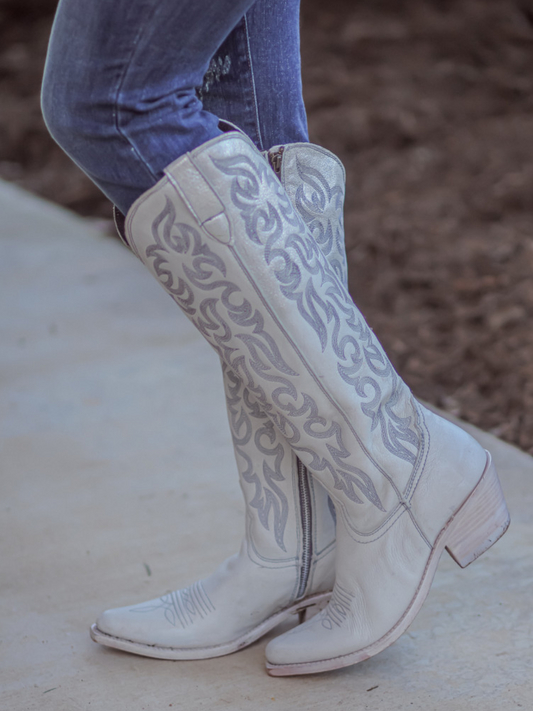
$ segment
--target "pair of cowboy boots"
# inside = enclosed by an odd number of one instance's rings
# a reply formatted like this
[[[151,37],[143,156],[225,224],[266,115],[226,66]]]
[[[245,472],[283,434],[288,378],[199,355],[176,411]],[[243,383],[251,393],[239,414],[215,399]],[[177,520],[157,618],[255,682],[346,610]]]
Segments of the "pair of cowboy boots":
[[[268,161],[242,133],[226,133],[170,164],[163,179],[134,203],[127,216],[124,235],[130,246],[218,353],[223,363],[230,421],[247,509],[247,530],[240,553],[227,561],[209,578],[152,602],[102,613],[91,633],[96,641],[140,654],[173,659],[201,658],[232,652],[258,638],[288,614],[313,606],[323,606],[333,586],[332,598],[315,616],[270,642],[266,650],[268,672],[273,675],[313,673],[350,665],[379,653],[404,632],[423,604],[444,548],[464,567],[488,549],[505,531],[510,520],[495,469],[488,454],[465,432],[422,407],[399,377],[347,292],[343,251],[339,241],[342,224],[343,168],[335,157],[318,147],[300,145],[274,149]]]

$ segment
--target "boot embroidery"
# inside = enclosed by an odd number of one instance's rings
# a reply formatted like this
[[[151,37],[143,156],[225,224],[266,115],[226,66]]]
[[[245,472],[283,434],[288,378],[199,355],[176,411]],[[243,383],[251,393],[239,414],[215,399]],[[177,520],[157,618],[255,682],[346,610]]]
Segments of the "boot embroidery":
[[[303,165],[299,158],[296,158],[296,169],[301,182],[297,189],[294,197],[295,207],[306,224],[309,231],[343,284],[347,285],[347,272],[345,258],[343,236],[343,210],[344,188],[342,184],[330,186],[325,176],[318,170],[310,166]],[[336,214],[336,222],[332,224],[330,217],[326,220],[324,216],[332,213]]]
[[[336,583],[332,596],[323,616],[322,622],[322,626],[327,629],[331,630],[334,626],[341,627],[348,616],[350,609],[351,603],[355,595]]]
[[[197,581],[190,587],[170,593],[161,597],[155,604],[148,604],[132,608],[129,612],[136,613],[149,613],[158,610],[163,611],[165,619],[174,627],[179,625],[184,629],[192,624],[199,619],[203,619],[216,609],[204,590],[203,586],[201,581]]]
[[[188,225],[175,223],[176,213],[173,205],[167,196],[165,209],[157,216],[152,225],[152,234],[155,244],[149,246],[146,251],[146,258],[154,258],[154,269],[158,278],[167,291],[188,316],[192,316],[196,312],[192,305],[194,301],[194,294],[190,286],[181,278],[175,279],[171,271],[166,265],[166,261],[160,251],[167,252],[166,245],[179,253],[187,252],[190,246],[192,233],[196,231]],[[162,224],[162,235],[160,230]]]
[[[168,198],[165,207],[153,222],[152,233],[156,243],[147,247],[146,254],[157,276],[173,296],[174,281],[166,257],[170,251],[188,258],[181,268],[188,279],[177,278],[181,291],[194,292],[193,287],[214,294],[197,303],[188,301],[187,314],[199,330],[240,378],[268,416],[296,451],[309,454],[313,458],[308,467],[316,471],[329,471],[334,481],[334,487],[354,502],[362,504],[365,499],[385,513],[384,508],[370,476],[360,469],[347,464],[350,454],[342,440],[342,429],[339,423],[326,421],[320,414],[314,399],[306,393],[301,393],[302,403],[297,407],[298,391],[289,378],[299,376],[284,360],[274,337],[265,331],[263,317],[242,294],[238,286],[225,278],[227,272],[224,260],[203,241],[195,228],[176,222],[176,233],[173,229],[177,212]],[[314,452],[300,445],[301,435],[292,418],[307,415],[304,431],[315,438],[334,440],[327,448],[333,461],[318,458]],[[248,356],[235,355],[235,348],[229,345],[232,338],[241,341],[247,350]],[[269,398],[261,385],[261,379],[269,386],[277,386]],[[246,332],[235,331],[232,325],[238,329],[245,328]]]
[[[371,477],[360,468],[349,465],[351,453],[343,442],[343,425],[323,416],[313,398],[298,387],[299,375],[283,358],[274,334],[265,329],[264,316],[244,296],[239,286],[228,279],[224,255],[231,252],[244,269],[234,248],[216,246],[202,237],[196,228],[177,221],[175,208],[167,194],[165,207],[152,223],[153,243],[146,248],[146,256],[157,276],[174,298],[185,301],[185,310],[195,325],[243,382],[253,398],[285,437],[293,449],[313,472],[330,472],[334,488],[356,503],[369,502],[385,513],[384,508]],[[265,261],[284,297],[295,302],[299,312],[317,335],[322,348],[331,348],[337,358],[337,369],[341,378],[352,387],[364,415],[371,419],[370,432],[376,432],[387,450],[411,466],[407,475],[412,478],[420,443],[413,416],[403,417],[396,412],[396,406],[404,400],[403,385],[333,270],[308,234],[303,220],[295,211],[287,195],[266,162],[238,155],[211,161],[216,168],[231,178],[231,199],[242,217],[248,238],[262,249]],[[390,475],[374,459],[352,426],[351,431],[368,460],[376,467],[400,496]],[[304,431],[307,437],[323,440],[329,456],[320,457],[301,441]],[[172,274],[166,258],[173,252],[181,256],[181,275]],[[264,468],[272,486],[275,478]]]
[[[286,496],[276,483],[285,481],[283,474],[283,461],[286,457],[285,448],[279,440],[273,424],[260,409],[257,403],[252,403],[241,380],[227,366],[223,363],[223,370],[226,375],[226,398],[233,441],[237,455],[246,466],[240,471],[242,479],[254,488],[254,494],[248,504],[257,510],[259,519],[265,530],[273,530],[275,540],[281,551],[287,551],[284,541],[284,535],[289,513],[289,504]],[[254,467],[252,459],[247,453],[247,447],[250,443],[254,454],[260,453],[264,456],[260,467]],[[253,427],[251,418],[257,418],[262,423]]]
[[[403,385],[384,352],[315,242],[308,238],[303,222],[267,164],[241,155],[226,159],[213,159],[214,166],[233,180],[231,195],[234,204],[243,218],[246,234],[251,241],[263,248],[265,261],[270,266],[284,296],[295,301],[301,315],[317,334],[323,352],[330,345],[338,359],[338,372],[345,382],[352,386],[361,400],[362,412],[372,420],[371,430],[379,428],[384,447],[394,455],[415,466],[420,445],[418,435],[413,426],[413,418],[397,416],[393,408],[400,402]],[[276,194],[278,204],[257,200],[265,189]],[[384,393],[379,385],[380,379],[391,393]],[[364,368],[373,374],[363,376],[358,373]]]
[[[178,304],[196,324],[203,333],[216,332],[222,325],[225,332],[217,341],[219,352],[231,335],[230,329],[216,310],[216,299],[204,300],[199,308],[195,308],[193,290],[185,279],[173,277],[165,257],[169,250],[182,254],[193,253],[193,268],[184,267],[184,271],[192,284],[205,289],[205,280],[212,276],[214,270],[225,276],[226,272],[224,261],[212,251],[207,244],[203,244],[199,232],[191,226],[177,221],[176,210],[171,200],[167,196],[165,207],[152,224],[152,234],[155,243],[146,249],[146,257],[153,259],[153,267],[158,278]],[[261,524],[269,531],[269,512],[273,512],[273,526],[275,539],[280,548],[285,552],[284,536],[289,510],[287,498],[274,482],[284,480],[281,472],[281,460],[283,454],[281,445],[269,450],[263,446],[262,453],[275,457],[274,469],[264,464],[262,474],[271,487],[264,487],[259,479],[258,473],[253,471],[251,461],[243,450],[251,435],[251,426],[243,409],[239,414],[230,405],[230,426],[239,453],[248,464],[242,477],[257,488],[251,505],[257,509]],[[268,336],[274,366],[285,372],[293,373],[284,363],[274,341]],[[222,284],[225,288],[223,298],[228,301],[239,289],[229,282],[216,281],[210,288],[215,289]],[[250,338],[250,350],[258,348],[265,350],[264,342]],[[252,309],[240,309],[241,318],[251,317]],[[229,394],[230,401],[235,405],[240,399]],[[234,383],[237,388],[240,381],[234,375]],[[244,425],[244,434],[240,436],[236,433],[241,433]]]

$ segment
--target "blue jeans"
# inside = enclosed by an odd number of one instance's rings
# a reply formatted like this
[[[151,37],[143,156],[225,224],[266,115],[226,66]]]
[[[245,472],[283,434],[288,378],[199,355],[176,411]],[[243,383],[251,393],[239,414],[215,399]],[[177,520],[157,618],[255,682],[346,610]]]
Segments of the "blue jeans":
[[[299,45],[299,0],[100,0],[60,0],[51,36],[42,90],[42,111],[50,133],[59,144],[124,214],[135,200],[162,177],[164,168],[179,156],[220,134],[219,119],[230,121],[242,129],[261,151],[277,144],[308,140],[306,116],[302,97]]]

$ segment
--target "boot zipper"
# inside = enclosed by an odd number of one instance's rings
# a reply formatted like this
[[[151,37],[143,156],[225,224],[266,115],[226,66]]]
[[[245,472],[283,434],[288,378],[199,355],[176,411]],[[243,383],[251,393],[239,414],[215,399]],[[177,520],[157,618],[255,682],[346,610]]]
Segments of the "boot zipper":
[[[309,475],[306,468],[301,461],[297,457],[298,488],[299,494],[302,535],[302,550],[299,582],[297,596],[299,600],[305,593],[309,579],[312,556],[312,520],[311,497]]]
[[[278,178],[281,178],[281,167],[284,149],[284,146],[280,146],[277,151],[268,151],[268,159],[271,166]]]
[[[298,589],[296,600],[304,596],[308,584],[311,566],[312,556],[312,520],[311,497],[309,475],[306,468],[301,461],[297,457],[297,470],[302,536],[302,547],[301,562]],[[277,150],[268,152],[268,160],[277,177],[281,180],[281,169],[284,150],[284,146],[280,146]]]

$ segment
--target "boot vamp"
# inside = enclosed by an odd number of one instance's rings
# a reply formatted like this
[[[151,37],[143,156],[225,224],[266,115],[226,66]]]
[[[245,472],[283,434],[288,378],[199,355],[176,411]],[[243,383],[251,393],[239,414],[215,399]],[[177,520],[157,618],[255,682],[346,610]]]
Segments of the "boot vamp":
[[[97,628],[106,634],[145,645],[178,648],[194,648],[218,645],[233,641],[256,627],[275,613],[290,605],[294,600],[297,572],[296,566],[281,568],[261,568],[241,553],[226,559],[211,576],[186,588],[166,594],[159,598],[136,605],[107,610],[97,620]]]
[[[391,630],[409,609],[429,559],[431,549],[420,535],[406,511],[384,535],[370,543],[356,543],[339,525],[337,539],[337,555],[344,565],[339,566],[333,595],[326,609],[307,622],[271,641],[266,650],[267,660],[273,664],[305,663],[338,657],[364,649],[381,638]]]

